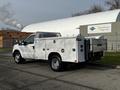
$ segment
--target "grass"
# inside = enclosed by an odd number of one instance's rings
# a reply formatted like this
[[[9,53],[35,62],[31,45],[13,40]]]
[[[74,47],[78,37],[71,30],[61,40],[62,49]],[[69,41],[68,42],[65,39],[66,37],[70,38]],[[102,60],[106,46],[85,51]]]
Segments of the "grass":
[[[105,64],[114,65],[120,65],[120,52],[106,52],[104,56],[103,58],[102,56],[102,59],[100,61],[101,64]]]
[[[0,48],[0,53],[12,52],[12,48]]]

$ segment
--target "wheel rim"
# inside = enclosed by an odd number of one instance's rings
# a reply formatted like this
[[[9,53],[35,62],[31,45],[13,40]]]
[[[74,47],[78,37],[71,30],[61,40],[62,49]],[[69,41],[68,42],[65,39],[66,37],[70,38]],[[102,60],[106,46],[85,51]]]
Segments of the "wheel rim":
[[[20,59],[20,54],[16,54],[15,57],[15,61],[18,63]]]
[[[54,58],[52,60],[52,68],[56,70],[59,68],[59,63],[58,59]]]

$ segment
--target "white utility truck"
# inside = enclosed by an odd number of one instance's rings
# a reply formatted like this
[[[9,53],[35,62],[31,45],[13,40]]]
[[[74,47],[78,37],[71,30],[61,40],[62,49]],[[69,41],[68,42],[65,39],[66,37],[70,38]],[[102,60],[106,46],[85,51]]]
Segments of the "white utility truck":
[[[94,60],[100,59],[103,55],[104,50],[106,50],[107,43],[106,39],[101,38],[89,37],[84,37],[80,35],[79,35],[75,37],[61,37],[60,33],[54,32],[37,32],[33,34],[32,34],[24,40],[20,42],[19,43],[14,45],[13,50],[13,55],[14,59],[17,64],[24,63],[27,59],[38,60],[48,60],[50,65],[51,69],[55,71],[59,71],[63,70],[64,64],[65,63],[69,62],[74,63],[80,63],[89,61]]]

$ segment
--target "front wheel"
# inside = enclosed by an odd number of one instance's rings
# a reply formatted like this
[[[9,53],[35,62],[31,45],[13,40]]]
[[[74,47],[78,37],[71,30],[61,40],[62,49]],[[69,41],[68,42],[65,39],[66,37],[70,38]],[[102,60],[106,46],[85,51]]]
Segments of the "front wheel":
[[[15,52],[14,57],[14,59],[15,63],[20,64],[24,63],[25,61],[21,56],[20,52]]]
[[[60,57],[56,55],[54,55],[54,57],[53,55],[49,61],[50,61],[50,66],[53,71],[62,71],[63,69],[63,64]]]

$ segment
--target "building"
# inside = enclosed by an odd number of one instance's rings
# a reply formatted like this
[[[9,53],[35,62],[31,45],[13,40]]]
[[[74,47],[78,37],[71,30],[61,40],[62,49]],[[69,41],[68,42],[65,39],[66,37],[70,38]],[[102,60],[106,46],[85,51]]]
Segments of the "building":
[[[31,34],[29,33],[24,32],[20,32],[13,30],[0,30],[0,48],[8,48],[13,47],[14,44],[16,40],[21,40],[25,38],[29,35]]]
[[[79,34],[80,32],[81,34],[82,35],[87,36],[100,35],[104,35],[105,37],[108,41],[108,46],[107,44],[108,51],[120,51],[120,9],[116,9],[118,10],[114,10],[102,12],[92,14],[84,15],[79,16],[75,17],[68,18],[62,19],[51,21],[40,23],[30,25],[26,26],[23,30],[23,32],[33,32],[40,31],[47,32],[45,31],[54,32],[60,32],[62,36],[75,36]]]
[[[107,51],[112,51],[119,52],[120,50],[120,22],[119,21],[117,22],[105,23],[101,24],[87,25],[81,26],[80,29],[81,35],[86,36],[92,36],[103,35],[106,40],[107,38]]]
[[[34,32],[38,31],[45,32],[60,32],[62,36],[75,36],[79,34],[79,27],[83,25],[98,24],[102,23],[106,23],[115,22],[120,20],[120,14],[119,16],[120,10],[119,8],[118,10],[114,10],[102,12],[92,14],[84,15],[73,17],[61,19],[50,21],[38,23],[32,24],[25,27],[22,31],[25,32]]]

